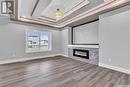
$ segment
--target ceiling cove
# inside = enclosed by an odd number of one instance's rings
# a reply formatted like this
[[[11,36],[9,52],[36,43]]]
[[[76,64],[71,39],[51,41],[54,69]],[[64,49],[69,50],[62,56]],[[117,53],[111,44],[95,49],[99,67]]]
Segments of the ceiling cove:
[[[54,22],[54,20],[57,21],[59,20],[55,20],[54,17],[54,13],[57,8],[59,8],[62,12],[63,10],[64,16],[63,18],[69,15],[75,11],[83,7],[84,6],[89,4],[90,2],[87,0],[74,0],[76,1],[72,0],[66,3],[66,0],[60,0],[61,2],[57,4],[56,1],[57,0],[52,0],[52,4],[51,2],[48,7],[43,11],[41,17],[39,18],[48,18],[53,20]]]
[[[49,5],[53,2],[49,2],[47,3],[51,3],[46,6],[46,7],[42,12],[40,16],[36,16],[35,14],[35,17],[30,15],[31,16],[28,16],[18,15],[18,20],[20,21],[32,23],[47,25],[52,27],[61,28],[66,26],[69,25],[69,24],[84,18],[91,15],[96,14],[98,12],[100,12],[109,8],[110,8],[120,5],[120,4],[128,2],[130,0],[108,0],[102,1],[104,2],[90,9],[87,9],[87,6],[92,3],[92,0],[87,1],[84,5],[83,3],[87,0],[79,0],[81,1],[77,3],[73,6],[69,7],[69,9],[65,10],[65,12],[66,16],[63,18],[68,18],[66,17],[72,14],[76,11],[80,10],[82,8],[86,8],[87,10],[81,13],[66,20],[61,22],[57,22],[63,19],[58,20],[58,21],[54,19],[53,19],[52,15],[45,16],[47,15],[47,11],[49,11],[46,9],[50,9],[51,6],[54,7],[51,5],[52,6]],[[35,8],[37,7],[34,4]],[[34,8],[33,11],[34,13]],[[92,6],[94,6],[93,4]],[[33,13],[32,14],[33,16]]]

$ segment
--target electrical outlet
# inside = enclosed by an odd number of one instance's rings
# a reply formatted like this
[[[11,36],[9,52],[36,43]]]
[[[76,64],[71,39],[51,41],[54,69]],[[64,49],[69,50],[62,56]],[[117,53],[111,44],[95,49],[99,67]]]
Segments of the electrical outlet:
[[[16,57],[16,53],[14,51],[12,55],[14,57]]]
[[[110,57],[108,60],[110,63],[112,61]]]

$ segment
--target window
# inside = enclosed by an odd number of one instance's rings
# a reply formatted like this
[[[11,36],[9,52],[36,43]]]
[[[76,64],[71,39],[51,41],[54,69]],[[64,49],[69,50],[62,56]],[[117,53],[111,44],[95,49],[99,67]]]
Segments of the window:
[[[27,36],[26,41],[26,52],[33,52],[46,51],[51,50],[51,32],[36,31],[27,31],[26,35],[27,33],[26,38]]]

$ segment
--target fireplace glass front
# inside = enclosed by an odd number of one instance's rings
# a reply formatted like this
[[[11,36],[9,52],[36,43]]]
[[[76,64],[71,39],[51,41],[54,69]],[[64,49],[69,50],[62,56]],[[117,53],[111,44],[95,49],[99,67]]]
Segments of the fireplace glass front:
[[[75,56],[84,58],[89,59],[89,50],[77,49],[73,49],[73,56]]]

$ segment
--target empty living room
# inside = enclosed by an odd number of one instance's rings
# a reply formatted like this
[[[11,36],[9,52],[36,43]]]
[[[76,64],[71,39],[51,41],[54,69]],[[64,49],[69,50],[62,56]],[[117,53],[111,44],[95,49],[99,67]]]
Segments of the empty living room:
[[[130,0],[0,0],[0,87],[130,87]]]

